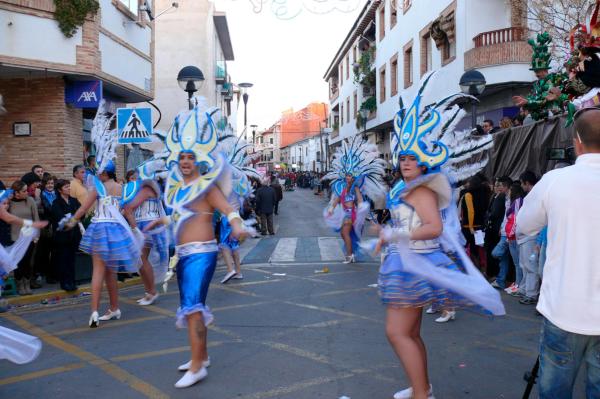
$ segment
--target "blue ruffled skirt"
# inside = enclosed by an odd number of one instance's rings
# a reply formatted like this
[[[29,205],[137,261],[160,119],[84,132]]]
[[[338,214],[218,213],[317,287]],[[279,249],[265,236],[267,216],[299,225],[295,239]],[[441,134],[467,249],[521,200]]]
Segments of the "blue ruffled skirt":
[[[221,217],[220,224],[219,247],[231,250],[237,250],[240,245],[239,241],[231,236],[232,228],[227,218],[228,217]]]
[[[442,286],[435,285],[427,279],[413,274],[404,270],[401,257],[398,253],[394,252],[387,255],[381,267],[378,280],[379,295],[383,304],[398,307],[424,307],[430,305],[436,309],[467,308],[485,314],[492,314],[478,304],[466,298],[459,293]],[[460,260],[452,260],[441,250],[428,253],[414,253],[418,257],[428,261],[437,268],[446,269],[461,273],[466,272]]]
[[[139,252],[130,234],[125,227],[116,222],[94,222],[88,226],[83,236],[79,246],[81,250],[91,255],[98,255],[104,262],[106,266],[116,272],[132,273],[137,272],[138,258]]]
[[[213,316],[208,306],[206,306],[206,300],[208,289],[216,267],[218,252],[213,252],[195,253],[180,257],[176,269],[180,300],[180,306],[177,311],[176,320],[176,326],[179,328],[185,328],[187,324],[186,316],[193,313],[200,312],[202,313],[204,324],[207,326],[213,321]]]

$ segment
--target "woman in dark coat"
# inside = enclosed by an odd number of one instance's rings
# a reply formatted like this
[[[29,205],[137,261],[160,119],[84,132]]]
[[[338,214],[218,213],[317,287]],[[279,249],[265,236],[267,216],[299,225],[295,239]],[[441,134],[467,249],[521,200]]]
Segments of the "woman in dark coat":
[[[66,180],[58,180],[56,183],[56,190],[58,194],[51,208],[51,216],[54,233],[54,247],[56,263],[58,267],[59,277],[61,289],[68,291],[73,291],[77,289],[75,282],[75,255],[77,251],[81,237],[81,234],[78,228],[67,230],[58,230],[58,223],[68,214],[74,215],[80,205],[77,199],[70,197],[70,183]]]

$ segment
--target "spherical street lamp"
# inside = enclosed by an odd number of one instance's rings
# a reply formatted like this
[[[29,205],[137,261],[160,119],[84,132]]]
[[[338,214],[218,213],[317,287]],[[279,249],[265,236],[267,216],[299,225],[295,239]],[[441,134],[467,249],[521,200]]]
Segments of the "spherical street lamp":
[[[189,109],[193,109],[192,101],[191,100],[194,92],[199,91],[203,84],[205,79],[203,74],[201,70],[194,66],[186,66],[179,71],[177,78],[178,84],[181,89],[188,93],[188,97]]]
[[[476,97],[480,96],[484,92],[486,85],[486,81],[484,75],[480,72],[476,70],[472,69],[464,73],[461,77],[459,83],[462,92],[471,96]],[[476,119],[477,115],[477,100],[472,101],[471,117],[472,115],[472,128],[476,128],[477,123]]]

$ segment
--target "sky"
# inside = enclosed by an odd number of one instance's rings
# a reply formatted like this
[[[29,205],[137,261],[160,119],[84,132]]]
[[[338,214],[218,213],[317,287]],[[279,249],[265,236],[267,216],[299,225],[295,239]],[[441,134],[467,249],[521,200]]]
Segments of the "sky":
[[[281,117],[281,112],[292,107],[297,111],[312,101],[328,102],[328,86],[323,77],[329,65],[364,5],[366,0],[215,0],[216,10],[226,11],[235,60],[228,63],[228,71],[234,83],[249,82],[255,84],[248,92],[248,126],[255,124],[260,131],[269,127]],[[239,126],[243,129],[243,104],[239,110]],[[253,8],[262,2],[261,12],[254,12]]]

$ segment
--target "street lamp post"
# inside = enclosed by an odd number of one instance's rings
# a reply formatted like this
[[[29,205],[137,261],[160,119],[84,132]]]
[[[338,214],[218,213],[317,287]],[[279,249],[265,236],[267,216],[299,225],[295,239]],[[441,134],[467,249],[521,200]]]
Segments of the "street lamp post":
[[[481,95],[485,89],[486,85],[486,81],[484,75],[480,72],[473,69],[466,72],[461,76],[459,84],[462,92],[466,94],[470,95],[476,98]],[[476,128],[477,122],[477,106],[478,100],[476,99],[472,103],[472,107],[471,111],[472,117],[472,128]]]
[[[201,70],[194,66],[186,66],[179,71],[177,78],[178,84],[180,88],[188,93],[188,102],[189,110],[193,110],[192,98],[194,93],[201,89],[205,79],[203,74]]]
[[[252,83],[245,82],[243,83],[239,83],[238,86],[243,89],[243,93],[242,97],[244,105],[244,129],[246,132],[246,138],[247,140],[247,131],[246,131],[247,125],[247,104],[249,96],[246,90],[254,86],[253,85]]]
[[[367,109],[361,108],[359,111],[363,128],[363,139],[366,141],[368,138],[366,134],[366,127],[367,119],[369,112]]]

